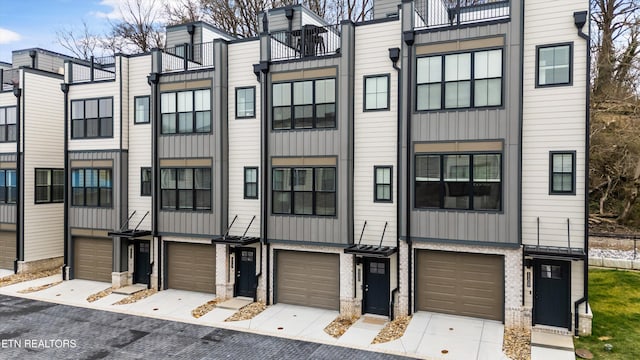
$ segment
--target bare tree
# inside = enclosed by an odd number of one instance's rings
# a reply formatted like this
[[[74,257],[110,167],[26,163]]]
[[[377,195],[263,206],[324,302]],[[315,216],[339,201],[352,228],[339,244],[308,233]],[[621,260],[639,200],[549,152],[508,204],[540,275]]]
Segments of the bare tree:
[[[202,4],[202,1],[198,0],[181,0],[176,4],[165,0],[164,5],[166,12],[168,23],[172,25],[177,24],[182,24],[197,21],[205,20]]]
[[[145,0],[126,0],[119,8],[120,19],[111,22],[111,29],[107,37],[107,41],[102,45],[116,52],[145,52],[149,51],[153,48],[164,48],[164,31],[162,21],[162,13],[157,0],[143,1]]]
[[[79,31],[69,28],[60,29],[56,31],[56,41],[74,56],[81,59],[89,59],[91,56],[102,55],[103,50],[101,46],[101,41],[100,36],[90,31],[89,27],[86,21],[82,20],[82,27]]]

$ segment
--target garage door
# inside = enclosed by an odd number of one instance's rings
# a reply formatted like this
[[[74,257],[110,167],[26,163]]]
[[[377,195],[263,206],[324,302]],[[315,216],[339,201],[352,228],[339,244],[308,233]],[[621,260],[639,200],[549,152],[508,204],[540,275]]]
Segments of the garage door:
[[[339,310],[339,255],[318,253],[289,251],[278,251],[276,261],[277,270],[276,285],[276,302],[335,310]]]
[[[167,246],[168,272],[167,287],[173,289],[203,292],[210,293],[215,293],[215,262],[216,258],[214,245],[167,242]]]
[[[112,239],[84,238],[74,237],[74,274],[76,279],[81,279],[99,281],[112,283]]]
[[[16,251],[15,247],[16,241],[16,233],[12,232],[2,231],[0,234],[0,269],[14,269],[14,260],[16,256]]]
[[[504,261],[502,256],[434,251],[418,250],[417,254],[416,295],[416,305],[418,310],[422,310],[503,321],[504,279]]]

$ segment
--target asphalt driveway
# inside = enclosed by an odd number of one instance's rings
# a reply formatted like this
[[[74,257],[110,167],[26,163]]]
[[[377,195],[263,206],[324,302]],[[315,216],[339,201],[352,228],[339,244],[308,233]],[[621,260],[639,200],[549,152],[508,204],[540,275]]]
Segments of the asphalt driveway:
[[[0,359],[192,359],[380,359],[407,359],[402,357],[335,346],[203,326],[50,303],[15,297],[0,295]]]

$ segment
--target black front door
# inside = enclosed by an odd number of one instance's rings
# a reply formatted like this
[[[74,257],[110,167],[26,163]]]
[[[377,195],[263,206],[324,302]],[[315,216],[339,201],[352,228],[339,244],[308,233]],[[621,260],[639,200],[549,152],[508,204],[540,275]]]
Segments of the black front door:
[[[390,287],[389,264],[389,259],[365,258],[364,263],[364,312],[372,314],[389,315],[389,295]]]
[[[134,273],[133,277],[134,283],[144,284],[148,284],[149,280],[150,268],[150,241],[136,241],[134,244]]]
[[[236,256],[235,254],[236,263],[235,296],[241,296],[254,298],[256,293],[256,258],[255,260],[256,250],[253,248],[236,248]]]
[[[534,306],[535,324],[539,324],[566,328],[570,328],[570,275],[571,263],[567,261],[549,260],[544,260],[540,259],[535,261],[534,272]]]

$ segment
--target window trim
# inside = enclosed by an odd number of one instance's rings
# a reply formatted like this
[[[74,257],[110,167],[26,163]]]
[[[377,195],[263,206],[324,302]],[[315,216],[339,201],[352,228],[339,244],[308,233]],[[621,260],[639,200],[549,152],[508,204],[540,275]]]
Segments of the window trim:
[[[213,167],[209,166],[170,166],[166,167],[160,167],[160,179],[158,180],[159,192],[159,211],[176,212],[212,213],[214,210],[214,202],[213,198],[214,194],[215,180],[213,176]],[[162,170],[180,170],[184,169],[191,169],[192,171],[196,169],[205,169],[209,170],[211,177],[211,182],[209,190],[210,192],[210,203],[208,209],[196,209],[195,195],[197,190],[207,190],[205,189],[196,189],[195,184],[195,174],[192,179],[192,189],[179,189],[177,177],[176,178],[176,184],[174,189],[162,189]],[[176,191],[176,196],[179,190],[191,190],[193,198],[192,207],[189,209],[179,207],[179,202],[177,196],[175,207],[171,208],[162,207],[162,194],[163,190]]]
[[[269,100],[270,129],[272,132],[289,131],[329,130],[333,130],[338,129],[338,76],[322,76],[324,77],[312,78],[302,78],[272,82],[271,83],[271,94]],[[307,105],[311,105],[313,108],[313,120],[312,127],[308,128],[296,128],[294,114],[295,116],[294,84],[298,82],[306,82],[311,81],[313,85],[312,88],[312,103]],[[332,104],[334,105],[334,126],[330,127],[317,127],[316,109],[318,105],[322,105],[331,104],[331,103],[316,103],[316,81],[334,80],[334,101]],[[273,87],[280,84],[290,84],[290,95],[291,102],[289,106],[291,116],[289,128],[274,128],[274,120]],[[278,106],[283,108],[287,106]]]
[[[18,140],[16,139],[12,140],[8,140],[9,130],[9,125],[13,125],[16,129],[16,133],[15,131],[13,135],[17,137],[17,117],[18,115],[17,110],[17,106],[13,105],[11,106],[0,106],[0,111],[4,111],[5,113],[5,124],[0,126],[5,126],[4,131],[4,139],[6,140],[0,140],[0,143],[14,143]],[[16,117],[13,124],[8,124],[7,121],[8,120],[6,116],[7,110],[12,108],[15,109]]]
[[[143,197],[148,197],[152,196],[153,190],[153,175],[152,168],[150,167],[141,167],[140,170],[140,196]],[[148,170],[150,174],[149,185],[150,183],[150,190],[149,194],[145,194],[144,192],[143,179],[143,172],[147,170]]]
[[[576,195],[576,186],[577,180],[576,165],[577,151],[573,150],[561,151],[563,150],[555,150],[549,152],[549,195]],[[553,190],[553,174],[554,176],[553,167],[553,156],[559,154],[568,155],[572,156],[572,191],[557,191]]]
[[[212,98],[213,90],[211,87],[205,87],[201,88],[193,88],[177,90],[173,90],[160,92],[159,97],[161,99],[163,94],[174,94],[175,98],[176,111],[171,113],[165,113],[168,114],[175,114],[175,133],[162,133],[163,116],[162,109],[162,103],[160,99],[159,117],[158,121],[159,127],[159,136],[184,136],[213,134],[214,128],[214,115],[213,108],[215,99]],[[195,131],[196,127],[196,115],[197,111],[195,109],[195,92],[201,90],[209,90],[210,104],[210,109],[208,110],[210,113],[210,127],[209,131],[203,132],[199,132]],[[193,109],[191,110],[192,118],[192,127],[193,131],[189,132],[179,132],[179,116],[177,94],[181,92],[191,92],[192,96],[192,103]]]
[[[109,167],[72,167],[70,170],[71,177],[70,182],[71,186],[70,197],[70,207],[79,208],[111,209],[115,208],[114,207],[114,175],[113,168]],[[74,205],[73,200],[74,195],[73,192],[74,188],[80,188],[78,187],[74,187],[72,182],[73,174],[74,170],[97,170],[98,172],[98,205],[95,206],[91,205]],[[109,206],[100,206],[100,189],[105,188],[99,186],[99,170],[109,170],[111,177],[111,187],[108,188],[111,189],[110,204]],[[83,184],[81,188],[85,190],[83,190],[83,203],[86,204],[86,185]]]
[[[243,170],[243,189],[244,199],[259,199],[259,174],[258,167],[254,166],[249,166],[251,167],[244,167]],[[247,185],[249,184],[247,181],[247,170],[255,170],[256,174],[256,180],[255,184],[256,188],[256,194],[255,196],[251,196],[247,195]]]
[[[390,72],[385,74],[377,74],[367,75],[363,76],[363,112],[390,111],[390,81],[391,83],[390,76]],[[386,76],[387,82],[387,90],[386,88],[387,102],[386,107],[382,108],[370,108],[372,109],[367,108],[367,87],[366,89],[367,80],[373,78],[381,78]]]
[[[70,140],[100,139],[114,139],[114,125],[115,121],[114,104],[114,96],[108,97],[88,98],[75,99],[69,100],[69,105],[71,108],[69,112],[70,130]],[[87,101],[98,100],[98,109],[97,107],[98,115],[97,119],[98,121],[98,135],[101,129],[101,125],[100,120],[105,118],[100,118],[100,100],[104,100],[109,98],[111,101],[111,136],[87,136],[87,128],[86,105]],[[73,119],[73,103],[83,101],[83,119]],[[84,136],[78,137],[74,137],[74,122],[74,121],[83,120],[83,132]]]
[[[555,43],[551,44],[537,45],[535,51],[535,88],[545,88],[567,86],[573,86],[573,59],[574,61],[573,52],[573,42],[565,42],[563,43]],[[569,78],[568,82],[564,83],[542,84],[539,83],[540,79],[539,68],[539,53],[541,49],[553,48],[562,46],[569,46]]]
[[[63,194],[61,199],[56,201],[53,200],[53,171],[63,171],[63,180],[64,178],[64,168],[34,168],[34,204],[37,204],[62,203],[64,202],[64,189],[66,181],[65,179],[62,184],[63,190]],[[49,200],[47,201],[38,201],[37,190],[40,187],[46,187],[43,185],[37,185],[37,171],[47,171],[49,174],[51,180],[50,184],[46,185],[47,190],[48,188]]]
[[[236,87],[235,90],[235,114],[234,114],[236,119],[252,119],[256,118],[256,86],[245,86],[243,87]],[[247,90],[252,88],[253,92],[253,104],[252,115],[248,116],[238,116],[238,91],[241,90]]]
[[[146,95],[142,96],[134,96],[133,116],[134,118],[134,125],[147,124],[151,123],[150,122],[151,104],[151,99],[150,95]],[[137,121],[137,120],[136,113],[137,115],[136,102],[140,99],[144,99],[144,98],[148,99],[149,105],[146,115],[146,121]]]
[[[374,165],[373,184],[373,201],[377,203],[393,203],[393,165]],[[389,184],[390,190],[389,199],[380,199],[376,196],[378,195],[377,190],[378,183],[377,172],[378,169],[389,169],[390,173],[390,180]],[[388,185],[386,184],[379,184],[382,185]]]
[[[414,94],[410,100],[414,102],[413,107],[413,113],[443,112],[467,110],[486,109],[497,109],[504,108],[505,104],[505,46],[492,47],[472,49],[449,52],[425,54],[416,56],[413,60],[416,71],[411,80],[413,84],[413,88]],[[496,105],[475,106],[475,70],[475,53],[495,50],[501,50],[502,59],[501,74],[501,89],[500,104]],[[466,54],[465,53],[471,54],[470,65],[470,95],[469,102],[470,106],[466,107],[456,107],[446,108],[445,103],[446,94],[445,90],[447,82],[445,79],[446,70],[444,57],[448,55]],[[436,109],[418,109],[417,89],[420,84],[417,81],[417,67],[418,59],[423,58],[435,57],[437,56],[441,58],[441,78],[439,82],[441,92],[440,103],[440,107]],[[494,79],[492,78],[483,78],[476,80]],[[423,83],[426,84],[437,84],[438,82],[432,83]],[[459,81],[449,81],[449,83],[454,82],[461,82]]]
[[[271,185],[271,204],[270,206],[271,216],[301,216],[308,217],[331,218],[338,218],[338,190],[339,192],[338,185],[339,181],[338,168],[337,166],[314,166],[296,165],[294,166],[271,166],[271,177],[270,181]],[[294,183],[293,179],[294,175],[294,169],[312,169],[312,206],[312,214],[298,214],[294,213],[294,195],[296,191],[294,191]],[[316,169],[334,169],[335,179],[335,191],[322,191],[316,190]],[[320,215],[316,214],[316,193],[333,193],[335,198],[334,197],[335,210],[333,214],[327,215]],[[276,169],[286,169],[290,170],[291,189],[287,191],[285,190],[274,190],[273,174]],[[274,192],[287,192],[291,194],[290,198],[291,204],[289,213],[280,213],[274,212]],[[305,191],[297,191],[301,192]]]

